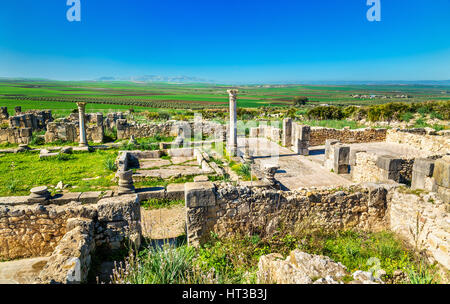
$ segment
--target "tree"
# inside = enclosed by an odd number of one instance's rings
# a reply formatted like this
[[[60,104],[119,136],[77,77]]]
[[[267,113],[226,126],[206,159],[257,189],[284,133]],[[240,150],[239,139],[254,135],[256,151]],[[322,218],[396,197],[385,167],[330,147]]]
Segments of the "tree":
[[[307,101],[308,103],[308,98],[304,96],[298,96],[294,97],[293,101],[293,105],[296,106],[298,106],[305,105]]]

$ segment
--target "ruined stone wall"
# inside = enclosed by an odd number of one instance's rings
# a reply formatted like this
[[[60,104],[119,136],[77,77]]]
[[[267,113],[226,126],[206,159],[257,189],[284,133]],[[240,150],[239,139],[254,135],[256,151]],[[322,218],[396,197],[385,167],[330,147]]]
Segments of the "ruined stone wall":
[[[338,140],[342,143],[354,143],[377,142],[381,142],[386,140],[386,129],[373,129],[369,128],[352,130],[350,129],[337,129],[318,127],[312,127],[310,135],[310,146],[324,145],[327,139],[333,139]]]
[[[410,246],[419,250],[427,250],[431,261],[437,261],[449,270],[450,268],[450,236],[449,205],[445,203],[434,193],[422,192],[424,193],[410,191],[404,188],[398,188],[391,191],[388,195],[388,216],[390,229],[396,233],[409,243]]]
[[[49,122],[53,121],[52,114],[50,110],[40,111],[34,110],[32,111],[28,111],[24,113],[18,113],[14,116],[9,116],[9,126],[12,128],[30,128],[33,130],[45,130],[46,126]]]
[[[376,166],[377,155],[373,153],[359,152],[355,154],[354,164],[351,168],[351,172],[352,180],[356,182],[379,182],[383,181],[381,169]]]
[[[45,139],[46,143],[54,142],[58,140],[70,142],[79,142],[79,126],[78,122],[72,122],[66,119],[62,119],[54,122],[52,122],[47,125],[47,131],[45,134]],[[104,130],[102,125],[92,124],[86,126],[86,132],[87,140],[95,143],[99,143],[103,142],[104,134]]]
[[[194,136],[196,130],[201,130],[202,134],[206,136],[215,136],[226,128],[218,123],[206,121],[200,123],[173,121],[169,121],[162,123],[154,123],[142,124],[130,123],[126,120],[117,120],[117,139],[129,139],[132,135],[136,138],[152,137],[157,135],[164,136],[177,136],[180,128],[184,131],[184,136],[189,138]]]
[[[390,142],[403,144],[410,145],[410,146],[423,151],[423,157],[431,155],[442,154],[446,154],[450,153],[450,137],[448,133],[442,132],[434,132],[434,130],[417,129],[407,130],[393,129],[387,130],[386,142]]]
[[[412,180],[412,176],[414,161],[414,159],[406,158],[395,158],[388,155],[377,155],[374,153],[368,153],[364,151],[358,151],[352,155],[351,166],[351,174],[353,182],[383,182],[394,181],[394,182],[410,184]]]
[[[305,225],[309,228],[314,227],[326,229],[345,229],[352,228],[364,230],[376,230],[384,227],[384,218],[386,207],[386,196],[387,190],[380,186],[354,187],[338,190],[307,190],[290,192],[244,187],[228,187],[216,189],[212,183],[187,183],[185,187],[185,197],[187,209],[187,216],[188,238],[190,244],[196,245],[208,238],[210,230],[221,236],[244,235],[252,235],[257,234],[263,237],[269,237],[279,228],[286,230],[293,230],[299,225]]]
[[[69,219],[78,218],[93,221],[95,244],[96,248],[119,249],[128,240],[134,243],[139,242],[141,233],[140,222],[140,208],[138,195],[125,195],[125,196],[105,198],[94,204],[82,204],[76,201],[65,205],[48,205],[44,206],[39,204],[11,206],[5,205],[0,205],[0,259],[11,259],[44,256],[51,254],[68,230],[67,225]]]
[[[0,143],[21,144],[28,144],[31,142],[32,136],[32,129],[30,128],[0,128]]]

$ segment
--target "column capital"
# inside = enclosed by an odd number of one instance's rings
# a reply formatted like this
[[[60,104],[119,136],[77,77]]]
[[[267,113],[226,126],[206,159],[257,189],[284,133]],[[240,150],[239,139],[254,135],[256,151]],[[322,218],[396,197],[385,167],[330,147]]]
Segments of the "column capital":
[[[235,97],[237,95],[238,91],[237,89],[230,89],[226,91],[229,93],[230,97]]]
[[[85,102],[78,102],[76,103],[78,107],[78,108],[84,110],[87,103]]]

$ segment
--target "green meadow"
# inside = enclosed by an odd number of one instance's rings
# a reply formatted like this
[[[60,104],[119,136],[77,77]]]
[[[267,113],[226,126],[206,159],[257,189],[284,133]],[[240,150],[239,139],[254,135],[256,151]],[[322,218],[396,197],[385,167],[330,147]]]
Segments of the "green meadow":
[[[210,84],[178,84],[156,83],[112,82],[101,82],[87,81],[83,82],[11,80],[0,80],[0,106],[7,106],[11,115],[15,106],[22,106],[22,110],[39,109],[51,109],[56,117],[66,115],[76,108],[74,103],[78,101],[88,101],[87,112],[105,112],[124,111],[131,108],[138,112],[146,110],[151,111],[158,111],[162,109],[173,111],[185,109],[227,108],[228,96],[226,90],[233,86]],[[233,87],[239,88],[238,106],[242,108],[255,108],[264,106],[275,107],[286,107],[292,105],[292,101],[295,96],[307,96],[309,100],[308,105],[330,104],[335,105],[359,105],[378,104],[397,101],[418,102],[429,100],[450,100],[450,86],[402,85],[342,85],[338,86],[310,85],[242,85]],[[406,94],[412,97],[407,99],[393,98],[385,99],[379,98],[362,100],[353,98],[351,94],[370,95],[384,95],[391,96]]]

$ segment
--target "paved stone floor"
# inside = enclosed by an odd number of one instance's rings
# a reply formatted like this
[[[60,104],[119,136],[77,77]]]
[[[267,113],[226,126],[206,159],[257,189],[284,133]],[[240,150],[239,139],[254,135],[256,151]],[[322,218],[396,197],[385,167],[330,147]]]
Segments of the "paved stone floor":
[[[280,168],[274,177],[285,187],[285,190],[293,190],[303,187],[343,186],[352,184],[349,175],[338,175],[327,170],[322,167],[324,159],[324,146],[320,146],[310,147],[310,156],[303,156],[295,154],[294,152],[264,138],[249,138],[249,145],[250,152],[254,157],[255,162],[260,164],[269,163],[279,164]],[[379,155],[388,155],[406,157],[420,157],[422,152],[409,145],[393,143],[378,142],[374,143],[350,144],[351,149],[365,150],[370,153],[375,153]],[[239,150],[244,151],[245,138],[240,137],[238,140]]]
[[[0,262],[0,284],[30,284],[34,283],[39,273],[48,261],[49,257],[39,257],[35,258],[16,260],[4,262]]]
[[[283,185],[284,190],[293,190],[304,187],[343,186],[352,184],[348,179],[340,175],[335,174],[325,169],[321,166],[320,157],[314,156],[303,156],[295,154],[294,152],[275,143],[263,138],[249,138],[250,153],[254,156],[254,161],[260,164],[269,163],[278,164],[280,168],[274,177]],[[245,142],[245,138],[238,138],[239,149],[242,150]],[[279,158],[277,156],[279,152]]]

